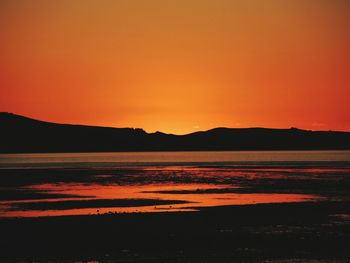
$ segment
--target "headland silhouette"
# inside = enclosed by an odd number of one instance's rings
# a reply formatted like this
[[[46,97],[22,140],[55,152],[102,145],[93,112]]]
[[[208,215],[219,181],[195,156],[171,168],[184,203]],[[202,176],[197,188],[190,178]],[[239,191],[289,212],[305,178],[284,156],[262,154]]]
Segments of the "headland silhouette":
[[[93,126],[52,123],[4,112],[0,114],[0,152],[4,153],[55,152],[97,152],[130,151],[210,151],[233,150],[341,150],[350,149],[350,132],[324,131],[311,131],[294,128],[286,129],[256,128],[216,128],[206,131],[196,132],[184,135],[176,135],[159,132],[147,133],[143,129],[125,128],[117,128]]]

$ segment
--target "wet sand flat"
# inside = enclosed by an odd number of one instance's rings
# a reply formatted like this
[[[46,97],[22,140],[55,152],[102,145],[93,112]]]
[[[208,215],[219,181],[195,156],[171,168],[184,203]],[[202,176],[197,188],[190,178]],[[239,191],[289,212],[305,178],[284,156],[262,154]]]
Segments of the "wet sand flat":
[[[349,180],[348,176],[350,169],[346,167],[308,167],[292,166],[287,168],[283,167],[250,166],[246,167],[218,166],[214,167],[192,166],[143,166],[139,167],[53,168],[40,168],[4,169],[0,170],[0,179],[2,183],[0,198],[0,216],[5,217],[32,216],[85,215],[108,213],[176,211],[191,211],[206,207],[268,203],[281,203],[332,200],[344,200],[348,199]]]
[[[310,163],[280,163],[229,164],[143,165],[116,165],[85,167],[8,167],[0,169],[0,233],[1,261],[40,261],[157,262],[348,262],[350,258],[349,246],[350,242],[350,164],[346,162],[326,162]]]

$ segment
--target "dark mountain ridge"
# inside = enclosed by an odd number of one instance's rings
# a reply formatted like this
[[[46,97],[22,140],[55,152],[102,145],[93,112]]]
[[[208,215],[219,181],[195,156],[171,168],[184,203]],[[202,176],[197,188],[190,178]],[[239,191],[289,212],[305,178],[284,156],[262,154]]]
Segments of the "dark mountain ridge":
[[[0,153],[50,152],[92,152],[115,151],[192,151],[235,150],[341,150],[350,149],[350,132],[322,131],[311,131],[294,128],[288,129],[254,128],[216,128],[206,131],[196,132],[184,135],[175,135],[158,132],[154,133],[146,133],[143,129],[125,128],[119,128],[53,123],[37,120],[18,115],[2,112],[0,116]]]

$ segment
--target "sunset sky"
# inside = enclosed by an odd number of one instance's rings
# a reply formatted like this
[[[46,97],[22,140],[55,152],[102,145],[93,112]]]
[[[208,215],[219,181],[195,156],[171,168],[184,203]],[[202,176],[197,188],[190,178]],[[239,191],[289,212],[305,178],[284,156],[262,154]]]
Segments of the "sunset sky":
[[[54,122],[124,127],[140,127],[149,132],[160,131],[181,134],[220,126],[233,127],[248,127],[257,126],[283,128],[295,127],[317,130],[350,130],[350,1],[344,0],[121,0],[0,0],[0,110]]]

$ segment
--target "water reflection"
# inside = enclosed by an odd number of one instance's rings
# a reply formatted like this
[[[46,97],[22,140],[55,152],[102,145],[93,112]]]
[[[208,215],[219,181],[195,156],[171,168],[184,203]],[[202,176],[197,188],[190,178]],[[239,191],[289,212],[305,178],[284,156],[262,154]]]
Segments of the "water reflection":
[[[228,185],[198,184],[161,184],[139,185],[125,185],[71,184],[67,183],[65,184],[44,184],[27,187],[27,189],[44,191],[47,192],[79,196],[82,198],[60,198],[42,199],[38,201],[29,200],[11,201],[2,204],[0,216],[10,217],[25,216],[51,216],[74,215],[89,215],[94,214],[117,213],[157,212],[195,211],[202,207],[233,205],[240,205],[266,203],[298,202],[316,199],[313,195],[297,194],[255,193],[231,193],[239,188],[238,186]],[[105,200],[106,204],[101,205],[101,207],[86,207],[70,209],[60,209],[55,207],[56,201],[67,202],[74,200],[86,200],[91,201],[94,200]],[[154,200],[155,203],[160,200],[173,200],[175,203],[171,204],[147,205],[142,205],[143,200]],[[24,203],[35,203],[37,206],[44,205],[45,209],[30,210],[21,208],[26,207]],[[122,206],[114,205],[108,208],[108,200],[131,200],[134,202],[124,202]],[[89,198],[94,195],[93,199]]]
[[[350,151],[324,152],[300,152],[221,152],[125,153],[45,154],[0,155],[0,216],[43,216],[80,215],[112,213],[151,212],[195,211],[203,207],[268,203],[315,201],[326,199],[348,200],[348,191],[350,183]]]

